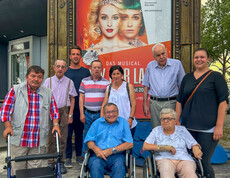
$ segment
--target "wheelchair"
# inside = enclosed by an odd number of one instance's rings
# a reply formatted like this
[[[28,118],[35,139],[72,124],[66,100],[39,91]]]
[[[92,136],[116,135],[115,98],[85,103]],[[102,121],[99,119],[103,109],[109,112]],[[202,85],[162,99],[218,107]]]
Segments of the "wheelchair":
[[[130,154],[130,150],[126,150],[125,153],[125,166],[126,164],[125,169],[126,173],[125,174],[125,178],[136,178],[136,169],[135,165],[136,165],[135,161],[135,157],[132,156],[132,154]],[[89,149],[87,150],[86,150],[83,163],[81,169],[79,178],[89,178],[90,176],[90,171],[88,167],[88,164],[90,156],[93,154],[93,151]],[[109,172],[108,172],[104,175],[109,175]]]
[[[61,171],[61,164],[60,162],[62,154],[59,152],[59,141],[58,134],[55,130],[56,137],[57,153],[51,154],[39,154],[23,156],[16,157],[13,159],[11,159],[10,144],[10,134],[7,135],[7,157],[5,158],[6,166],[4,166],[4,169],[7,169],[7,178],[52,178],[62,178]],[[11,162],[13,161],[17,162],[33,160],[44,159],[49,159],[52,158],[56,159],[56,169],[54,170],[52,170],[50,166],[37,168],[28,169],[16,170],[16,175],[11,175]]]
[[[160,178],[160,173],[157,169],[157,166],[155,158],[155,151],[150,151],[152,157],[150,159],[150,156],[147,156],[144,162],[143,169],[143,178]],[[203,169],[202,165],[201,160],[198,159],[194,157],[191,150],[188,150],[189,154],[193,156],[192,157],[195,162],[197,167],[196,172],[198,178],[205,178]],[[176,173],[175,177],[178,177]]]

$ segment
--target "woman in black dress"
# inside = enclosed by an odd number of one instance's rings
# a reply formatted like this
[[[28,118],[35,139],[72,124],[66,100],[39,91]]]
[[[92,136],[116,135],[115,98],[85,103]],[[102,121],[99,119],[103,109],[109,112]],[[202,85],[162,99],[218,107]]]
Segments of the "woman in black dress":
[[[176,106],[177,117],[176,121],[178,125],[184,125],[189,131],[201,146],[203,154],[202,161],[204,172],[207,177],[215,177],[214,171],[211,165],[211,158],[214,152],[217,145],[219,139],[223,138],[223,129],[224,121],[226,116],[226,112],[228,99],[228,90],[227,85],[225,80],[221,74],[217,72],[211,71],[208,66],[209,60],[209,56],[208,51],[204,48],[200,48],[195,50],[194,55],[194,61],[195,71],[186,75],[183,79],[181,84]],[[193,95],[191,95],[196,87],[200,83]]]

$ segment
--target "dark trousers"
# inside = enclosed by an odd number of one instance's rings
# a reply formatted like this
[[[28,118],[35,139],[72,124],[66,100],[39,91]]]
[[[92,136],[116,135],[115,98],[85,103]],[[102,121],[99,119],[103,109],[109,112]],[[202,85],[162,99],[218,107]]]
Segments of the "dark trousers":
[[[66,143],[66,141],[68,130],[68,119],[69,107],[65,106],[66,107],[59,108],[58,111],[60,115],[60,122],[59,120],[60,130],[61,136],[59,140],[59,146],[60,152],[62,155],[61,162],[65,162]],[[56,139],[52,133],[53,126],[53,122],[50,126],[50,128],[47,143],[46,147],[47,151],[47,153],[55,153],[57,151],[56,144]],[[48,162],[50,164],[56,163],[54,159],[49,159]]]
[[[71,124],[69,124],[68,129],[67,146],[66,147],[66,158],[72,158],[72,140],[73,130],[75,134],[75,148],[76,156],[81,156],[82,152],[83,137],[83,133],[84,125],[80,120],[80,113],[79,109],[74,109],[73,118],[73,123]]]
[[[207,176],[207,178],[214,178],[215,176],[214,170],[213,169],[211,165],[211,159],[212,157],[218,142],[213,140],[213,133],[207,133],[192,131],[189,130],[189,131],[191,134],[201,146],[202,148],[203,155],[201,160],[204,171],[205,176]]]

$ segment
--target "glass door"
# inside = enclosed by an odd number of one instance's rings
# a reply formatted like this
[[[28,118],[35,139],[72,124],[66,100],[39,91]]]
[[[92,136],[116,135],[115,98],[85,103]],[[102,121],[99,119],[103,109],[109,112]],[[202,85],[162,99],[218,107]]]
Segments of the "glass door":
[[[29,67],[30,60],[29,52],[25,52],[23,53],[19,53],[11,55],[11,85],[19,84],[25,81],[26,81],[25,77],[27,70],[28,66]]]
[[[30,37],[26,37],[24,38],[12,41],[9,42],[9,80],[10,78],[9,84],[9,88],[10,88],[14,85],[19,84],[25,81],[26,81],[25,76],[28,68],[31,64],[32,53],[31,50],[31,44],[32,38]]]

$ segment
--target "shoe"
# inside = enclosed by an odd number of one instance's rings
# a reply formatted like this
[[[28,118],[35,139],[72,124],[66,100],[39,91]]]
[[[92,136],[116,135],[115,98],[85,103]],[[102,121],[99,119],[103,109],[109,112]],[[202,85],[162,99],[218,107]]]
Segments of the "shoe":
[[[70,158],[67,158],[65,163],[65,167],[68,168],[72,168],[73,167],[72,162]]]
[[[61,163],[61,174],[66,174],[67,172],[67,170],[65,166],[64,167],[64,163]]]
[[[76,160],[79,164],[80,165],[84,164],[83,163],[83,157],[82,156],[78,156],[77,155]]]
[[[54,172],[55,168],[55,165],[50,163],[49,162],[48,167],[50,167]]]

